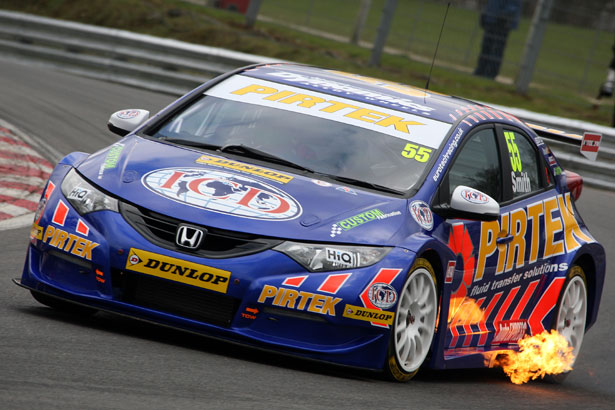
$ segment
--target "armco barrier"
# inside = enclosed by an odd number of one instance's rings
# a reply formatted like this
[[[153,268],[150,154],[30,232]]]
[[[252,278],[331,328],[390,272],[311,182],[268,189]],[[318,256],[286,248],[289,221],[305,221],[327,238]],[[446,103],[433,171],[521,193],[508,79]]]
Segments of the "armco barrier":
[[[3,56],[28,60],[81,75],[134,86],[175,95],[180,95],[215,76],[235,68],[255,63],[279,62],[280,60],[254,55],[118,30],[0,10],[0,52]],[[615,130],[594,124],[536,113],[515,108],[495,106],[526,121],[582,133],[586,130],[603,133],[603,140],[597,162],[589,161],[579,154],[578,148],[553,141],[548,141],[563,166],[582,175],[587,184],[615,191]]]

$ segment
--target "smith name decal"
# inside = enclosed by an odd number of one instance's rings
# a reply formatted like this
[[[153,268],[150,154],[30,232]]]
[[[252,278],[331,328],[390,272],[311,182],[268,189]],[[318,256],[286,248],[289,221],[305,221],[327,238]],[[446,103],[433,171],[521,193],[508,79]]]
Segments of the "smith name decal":
[[[211,290],[223,293],[227,292],[228,284],[231,274],[230,272],[207,266],[142,250],[131,248],[125,267],[127,269],[138,272]]]

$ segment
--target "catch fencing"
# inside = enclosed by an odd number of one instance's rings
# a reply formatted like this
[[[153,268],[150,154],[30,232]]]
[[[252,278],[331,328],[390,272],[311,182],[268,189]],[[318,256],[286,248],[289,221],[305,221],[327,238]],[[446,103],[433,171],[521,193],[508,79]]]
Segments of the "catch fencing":
[[[534,68],[529,75],[535,92],[548,92],[551,87],[572,90],[586,97],[596,97],[601,84],[605,81],[609,63],[613,57],[615,42],[615,0],[520,0],[520,14],[517,26],[508,30],[498,77],[499,81],[517,84],[523,67],[530,66]],[[383,11],[393,6],[393,17],[388,33],[385,50],[404,54],[417,61],[430,62],[435,50],[448,1],[442,0],[262,0],[258,18],[297,28],[301,27],[328,37],[372,47],[377,41],[381,27]],[[486,32],[481,25],[481,19],[495,12],[486,9],[487,0],[458,0],[451,3],[441,41],[436,64],[468,72],[475,72]],[[534,16],[540,9],[547,14],[542,41],[531,33]],[[527,46],[538,51],[534,56],[526,51]],[[508,0],[504,3],[515,3],[515,0]]]

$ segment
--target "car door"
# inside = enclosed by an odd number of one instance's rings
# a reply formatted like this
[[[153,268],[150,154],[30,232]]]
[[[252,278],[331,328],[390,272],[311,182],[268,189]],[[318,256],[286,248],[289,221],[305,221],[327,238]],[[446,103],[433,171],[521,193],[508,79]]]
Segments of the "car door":
[[[498,239],[496,269],[488,279],[490,284],[490,296],[494,307],[489,313],[485,312],[487,328],[493,333],[488,342],[494,347],[515,343],[531,330],[530,316],[540,291],[541,280],[546,272],[550,270],[550,261],[555,257],[564,253],[562,222],[558,216],[559,208],[557,193],[554,188],[553,178],[535,142],[523,130],[507,125],[503,125],[496,128],[502,148],[502,160],[504,176],[503,199],[501,203],[499,226],[484,226],[483,231],[492,228],[506,234]]]
[[[487,222],[483,221],[457,218],[450,218],[445,221],[444,239],[456,257],[454,272],[451,278],[448,274],[443,288],[444,306],[448,305],[447,325],[448,329],[444,347],[449,350],[464,349],[485,345],[487,341],[487,318],[499,300],[493,300],[489,286],[496,274],[497,264],[497,244],[509,234],[506,230],[500,231],[498,221]],[[438,189],[438,202],[449,202],[454,189],[460,185],[478,190],[499,202],[505,199],[507,194],[504,190],[503,148],[494,124],[477,127],[470,131],[457,152]]]

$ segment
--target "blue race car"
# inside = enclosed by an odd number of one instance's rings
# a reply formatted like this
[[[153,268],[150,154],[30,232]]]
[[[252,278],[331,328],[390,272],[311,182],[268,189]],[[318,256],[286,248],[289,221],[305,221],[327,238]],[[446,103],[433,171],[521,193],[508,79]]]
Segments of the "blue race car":
[[[519,339],[554,329],[567,339],[576,357],[585,333],[596,321],[605,275],[605,249],[592,237],[574,206],[582,185],[579,176],[562,170],[551,151],[534,130],[511,115],[480,104],[374,78],[292,64],[255,65],[220,76],[187,94],[151,118],[146,110],[128,109],[111,115],[108,128],[125,138],[95,154],[71,153],[58,163],[44,190],[32,228],[23,275],[16,283],[30,290],[35,299],[54,308],[87,314],[101,309],[223,339],[321,361],[379,370],[398,382],[410,379],[422,365],[437,369],[487,367],[499,353],[518,350]],[[575,141],[577,136],[558,133],[559,138]]]

